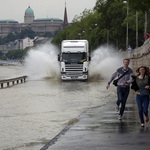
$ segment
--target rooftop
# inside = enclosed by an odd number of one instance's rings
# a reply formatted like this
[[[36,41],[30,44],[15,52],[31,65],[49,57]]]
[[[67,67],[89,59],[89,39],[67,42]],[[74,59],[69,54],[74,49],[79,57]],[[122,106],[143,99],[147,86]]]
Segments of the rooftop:
[[[26,15],[34,15],[34,13],[32,9],[31,10],[30,6],[26,9],[25,14]]]
[[[6,19],[7,20],[0,20],[0,23],[18,23],[18,21]]]
[[[52,21],[50,22],[57,21],[64,21],[58,18],[39,18],[37,19],[36,19],[32,22],[40,22],[44,21],[42,22],[47,21]]]

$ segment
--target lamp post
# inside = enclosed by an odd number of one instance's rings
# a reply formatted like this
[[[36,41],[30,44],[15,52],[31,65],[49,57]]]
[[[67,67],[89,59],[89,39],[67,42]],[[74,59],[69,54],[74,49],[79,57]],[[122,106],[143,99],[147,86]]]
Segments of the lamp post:
[[[99,45],[99,36],[97,39],[97,48]],[[95,23],[95,26],[97,26],[97,23]]]
[[[85,37],[85,31],[82,31],[84,34]]]
[[[138,12],[136,10],[136,49],[138,46]]]
[[[126,35],[126,49],[128,49],[128,22],[127,20],[127,24]],[[122,1],[125,3],[127,3],[127,16],[128,14],[128,2],[126,1]]]
[[[145,10],[145,42],[147,39],[147,12]]]
[[[99,38],[97,38],[97,48],[99,44]],[[93,28],[90,27],[89,29],[91,30],[91,34],[93,32]],[[97,26],[97,23],[93,24],[96,26]]]
[[[80,39],[82,39],[82,37],[81,33],[79,33]]]
[[[109,30],[107,30],[107,47],[108,49],[109,39]]]

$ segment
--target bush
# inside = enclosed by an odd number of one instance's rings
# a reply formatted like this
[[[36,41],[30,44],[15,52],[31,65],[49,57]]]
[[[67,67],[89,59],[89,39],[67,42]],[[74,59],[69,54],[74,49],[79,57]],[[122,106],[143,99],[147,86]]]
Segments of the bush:
[[[8,57],[4,56],[0,59],[3,60],[7,60],[7,58]]]

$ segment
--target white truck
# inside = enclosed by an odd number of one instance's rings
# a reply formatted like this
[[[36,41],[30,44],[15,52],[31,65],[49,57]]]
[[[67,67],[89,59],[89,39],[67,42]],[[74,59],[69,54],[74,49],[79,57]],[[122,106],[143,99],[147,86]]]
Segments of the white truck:
[[[91,61],[91,57],[89,55],[89,48],[88,41],[86,40],[63,40],[61,44],[61,52],[58,56],[58,61],[60,61],[61,67],[61,79],[64,80],[86,80],[88,79],[89,63]]]

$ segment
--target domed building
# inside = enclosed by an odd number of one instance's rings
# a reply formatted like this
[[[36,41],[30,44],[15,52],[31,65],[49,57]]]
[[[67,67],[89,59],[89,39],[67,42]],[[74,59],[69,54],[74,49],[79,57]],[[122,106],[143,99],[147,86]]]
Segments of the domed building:
[[[24,19],[24,23],[32,23],[35,17],[34,14],[33,10],[30,8],[30,6],[26,9]]]
[[[41,18],[35,19],[34,12],[30,6],[25,10],[24,21],[24,23],[18,23],[18,21],[12,20],[0,20],[0,36],[1,38],[6,37],[11,31],[20,33],[21,31],[25,29],[29,29],[29,28],[33,30],[36,34],[38,34],[42,35],[46,33],[50,33],[54,34],[55,32],[56,31],[64,29],[62,28],[68,25],[67,21],[66,23],[67,17],[66,6],[65,8],[64,21],[58,18]],[[65,21],[65,25],[64,23]]]

